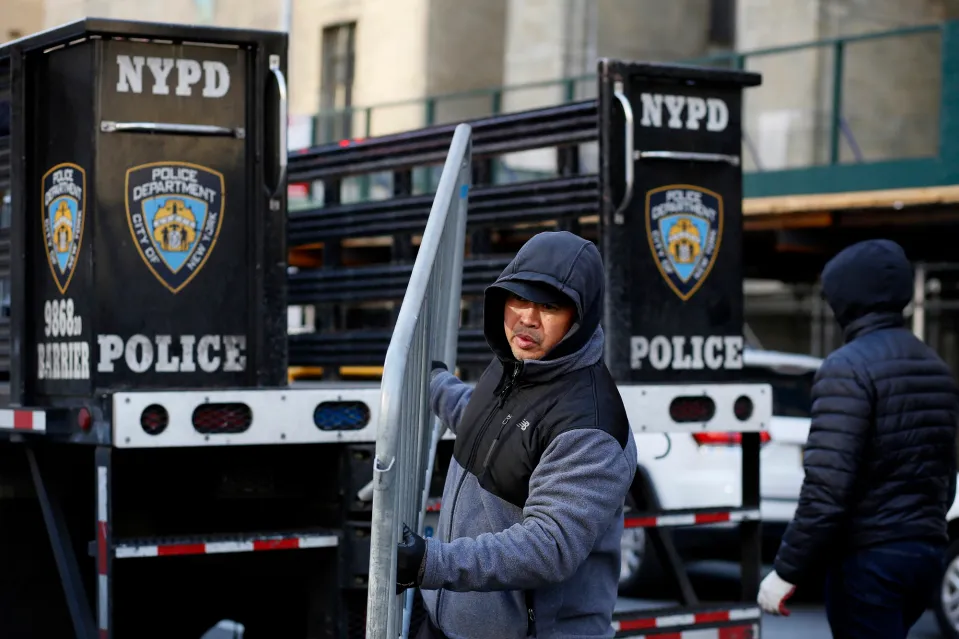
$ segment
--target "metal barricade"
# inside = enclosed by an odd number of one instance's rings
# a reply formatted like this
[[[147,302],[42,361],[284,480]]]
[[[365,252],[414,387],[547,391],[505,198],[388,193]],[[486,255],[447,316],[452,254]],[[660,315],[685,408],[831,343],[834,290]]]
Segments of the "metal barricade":
[[[407,590],[405,597],[396,596],[396,546],[401,537],[403,523],[423,534],[423,523],[433,460],[443,426],[431,414],[428,398],[428,385],[431,361],[441,359],[453,370],[457,350],[468,193],[471,176],[471,126],[461,123],[455,131],[408,285],[386,354],[382,379],[379,417],[375,454],[366,637],[370,639],[394,639],[408,634],[413,590]],[[401,614],[401,602],[406,603]]]

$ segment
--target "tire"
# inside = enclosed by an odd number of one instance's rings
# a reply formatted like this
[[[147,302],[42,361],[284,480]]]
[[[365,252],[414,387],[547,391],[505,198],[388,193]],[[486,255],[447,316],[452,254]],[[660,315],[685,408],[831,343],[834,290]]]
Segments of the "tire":
[[[634,596],[640,593],[644,585],[649,585],[657,583],[659,574],[658,562],[654,552],[647,542],[646,532],[644,528],[628,528],[624,530],[621,545],[621,570],[619,582],[619,595],[624,596]],[[637,510],[635,501],[632,495],[628,493],[624,510],[627,517]]]
[[[940,580],[933,606],[940,631],[943,639],[959,639],[959,541],[954,541],[948,548],[946,554],[946,567]]]

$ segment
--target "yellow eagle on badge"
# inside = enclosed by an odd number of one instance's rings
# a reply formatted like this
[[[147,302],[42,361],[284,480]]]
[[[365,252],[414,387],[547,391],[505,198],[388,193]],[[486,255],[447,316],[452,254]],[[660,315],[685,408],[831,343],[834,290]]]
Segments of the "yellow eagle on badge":
[[[196,239],[197,230],[196,217],[192,211],[182,199],[170,198],[157,212],[153,221],[153,237],[163,251],[182,252],[189,251]]]
[[[56,248],[59,253],[67,253],[73,240],[73,215],[68,203],[61,199],[54,214],[54,227],[53,232]]]
[[[679,218],[669,231],[667,240],[669,253],[675,262],[679,264],[691,264],[697,260],[701,251],[701,236],[699,231],[691,221],[685,218]]]

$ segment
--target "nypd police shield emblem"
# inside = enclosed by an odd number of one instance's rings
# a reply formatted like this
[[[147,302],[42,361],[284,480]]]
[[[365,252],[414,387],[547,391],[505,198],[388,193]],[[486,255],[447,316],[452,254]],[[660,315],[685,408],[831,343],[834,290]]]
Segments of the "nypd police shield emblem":
[[[126,208],[129,226],[138,251],[153,275],[170,291],[175,294],[184,288],[202,269],[207,262],[217,240],[222,224],[224,208],[224,178],[222,174],[206,167],[183,162],[161,162],[131,167],[126,174]]]
[[[42,215],[43,233],[49,265],[56,285],[61,294],[65,294],[75,271],[82,242],[85,216],[85,194],[86,178],[84,168],[72,163],[62,163],[51,168],[42,176]]]
[[[659,270],[668,285],[683,301],[690,299],[703,284],[715,263],[720,246],[723,229],[723,204],[721,195],[703,188],[689,185],[668,185],[647,192],[645,212],[647,234],[651,250]]]

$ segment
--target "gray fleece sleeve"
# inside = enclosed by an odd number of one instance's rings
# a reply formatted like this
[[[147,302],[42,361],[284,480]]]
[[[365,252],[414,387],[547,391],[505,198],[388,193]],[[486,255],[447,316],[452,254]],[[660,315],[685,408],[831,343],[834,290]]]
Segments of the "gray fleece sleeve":
[[[502,532],[482,534],[475,538],[459,538],[445,544],[433,537],[427,539],[426,567],[421,588],[428,589],[442,588],[459,592],[532,589],[564,581],[572,576],[591,551],[597,538],[611,524],[613,516],[622,505],[632,479],[632,474],[623,449],[610,434],[593,428],[583,428],[565,432],[554,439],[547,448],[532,475],[523,521]]]
[[[450,372],[443,370],[438,370],[431,378],[429,387],[430,405],[434,414],[455,434],[467,404],[471,396],[473,388],[459,379]]]

